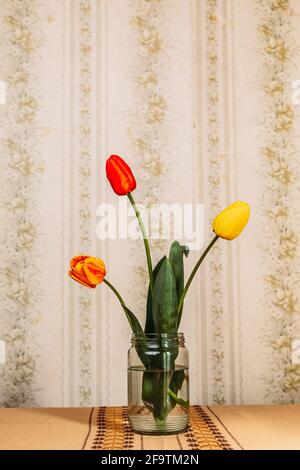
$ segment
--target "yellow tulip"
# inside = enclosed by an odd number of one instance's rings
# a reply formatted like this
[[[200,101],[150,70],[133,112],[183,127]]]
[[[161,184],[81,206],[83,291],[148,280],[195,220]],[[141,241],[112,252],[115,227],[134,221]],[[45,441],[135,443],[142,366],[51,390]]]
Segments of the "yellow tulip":
[[[224,239],[228,240],[232,240],[238,237],[245,227],[248,222],[250,215],[250,206],[246,203],[241,201],[237,201],[228,207],[219,214],[214,220],[212,226],[214,231],[216,235]]]

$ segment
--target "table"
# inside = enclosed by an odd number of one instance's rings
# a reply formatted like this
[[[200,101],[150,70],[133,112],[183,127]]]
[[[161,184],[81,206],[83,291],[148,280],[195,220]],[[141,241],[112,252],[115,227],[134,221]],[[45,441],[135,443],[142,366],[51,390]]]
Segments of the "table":
[[[128,424],[126,416],[126,407],[74,408],[6,409],[0,409],[0,450],[40,450],[126,450],[133,449],[156,450],[228,450],[295,449],[300,450],[300,405],[287,405],[285,406],[195,406],[191,408],[190,426],[187,432],[171,436],[143,436],[133,433]]]

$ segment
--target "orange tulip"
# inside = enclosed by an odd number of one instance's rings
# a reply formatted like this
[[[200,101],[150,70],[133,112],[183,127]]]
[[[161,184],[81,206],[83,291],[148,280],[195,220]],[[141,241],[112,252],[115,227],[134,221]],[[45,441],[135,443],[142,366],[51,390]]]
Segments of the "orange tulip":
[[[102,283],[104,278],[106,274],[106,270],[104,262],[98,258],[87,256],[76,256],[71,259],[70,266],[69,276],[74,280],[83,285],[90,288],[95,288],[98,284]]]

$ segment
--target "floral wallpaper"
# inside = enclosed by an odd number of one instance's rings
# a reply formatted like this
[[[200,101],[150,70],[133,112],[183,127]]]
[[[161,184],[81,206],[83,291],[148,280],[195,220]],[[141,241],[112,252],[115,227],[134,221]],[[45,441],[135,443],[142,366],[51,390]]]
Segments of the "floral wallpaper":
[[[0,339],[6,343],[7,363],[0,367],[0,406],[71,406],[118,405],[126,403],[126,353],[130,343],[130,330],[112,295],[102,286],[95,293],[70,283],[66,275],[70,256],[88,251],[106,260],[109,278],[117,285],[139,318],[144,321],[146,274],[142,242],[102,240],[96,238],[97,206],[102,202],[118,203],[105,181],[105,158],[114,152],[126,157],[138,178],[136,200],[148,206],[154,202],[205,204],[206,240],[210,237],[210,223],[215,214],[237,198],[249,201],[252,211],[249,227],[238,241],[216,245],[190,292],[182,325],[190,352],[191,399],[193,403],[299,403],[300,365],[292,359],[295,345],[300,339],[299,304],[299,127],[299,105],[293,101],[293,91],[300,76],[300,6],[298,0],[22,0],[0,1],[0,80],[6,82],[7,102],[0,105],[0,143],[2,163],[0,177],[1,231],[1,282]],[[155,260],[169,248],[169,241],[154,240]],[[191,252],[185,270],[189,272],[199,253]]]
[[[39,258],[41,254],[38,247],[38,239],[40,235],[39,224],[40,220],[38,194],[41,189],[41,175],[44,168],[42,156],[39,149],[38,118],[41,102],[40,89],[37,69],[41,60],[41,45],[43,40],[42,25],[37,2],[33,0],[26,0],[22,2],[13,0],[1,2],[1,77],[7,84],[7,92],[8,98],[5,112],[1,116],[1,147],[2,169],[1,194],[2,227],[1,252],[1,283],[2,297],[1,322],[1,335],[7,346],[7,365],[0,392],[0,403],[4,406],[31,406],[36,404],[35,395],[38,385],[37,380],[39,345],[35,331],[40,315],[40,299],[43,294],[43,287],[39,282]]]
[[[82,252],[87,253],[91,252],[92,213],[90,189],[90,181],[93,169],[92,168],[90,156],[91,150],[91,96],[92,87],[91,80],[91,55],[93,46],[92,41],[91,23],[94,13],[91,2],[88,1],[80,3],[79,22],[80,33],[79,52],[79,62],[80,66],[79,73],[79,85],[80,89],[79,94],[79,150],[80,156],[79,179],[80,190],[79,217],[80,244]],[[79,301],[80,307],[80,354],[79,358],[81,375],[80,379],[80,405],[90,404],[91,394],[91,389],[90,378],[92,374],[90,363],[91,346],[90,341],[91,327],[90,322],[92,305],[90,292],[81,288],[81,293]]]
[[[206,14],[207,18],[206,31],[208,40],[207,45],[207,81],[206,85],[207,89],[207,137],[207,157],[209,160],[209,171],[207,176],[208,182],[208,204],[207,211],[209,215],[209,224],[221,209],[226,206],[222,197],[222,185],[221,176],[224,169],[224,158],[222,158],[220,130],[220,89],[221,85],[219,76],[220,60],[218,25],[218,4],[217,0],[209,0],[206,5]],[[213,393],[212,399],[214,403],[224,404],[225,400],[224,391],[224,336],[223,325],[224,321],[223,300],[223,291],[222,280],[223,276],[222,245],[218,244],[213,248],[211,256],[208,263],[208,270],[207,274],[211,291],[212,302],[210,306],[213,343],[210,352],[212,373]]]
[[[299,280],[298,259],[298,229],[299,219],[297,213],[299,190],[297,183],[299,168],[296,142],[295,111],[291,98],[291,84],[299,55],[293,29],[294,5],[288,1],[264,1],[257,4],[258,27],[258,43],[264,67],[260,79],[260,92],[263,104],[261,125],[264,130],[261,141],[262,171],[265,181],[262,197],[265,228],[263,246],[263,262],[265,266],[265,296],[264,301],[270,313],[265,330],[265,334],[271,371],[266,378],[267,394],[274,401],[281,403],[292,403],[299,400],[300,384],[300,366],[290,363],[293,340],[297,339],[298,287]]]
[[[130,5],[130,23],[133,39],[132,44],[135,54],[132,70],[132,94],[134,105],[129,110],[130,122],[128,133],[132,146],[131,154],[133,161],[138,162],[137,169],[139,177],[143,182],[141,190],[140,202],[146,207],[159,203],[163,191],[166,187],[166,174],[170,172],[170,158],[168,152],[168,134],[167,129],[169,117],[168,102],[168,66],[169,58],[167,54],[170,39],[167,34],[169,17],[172,11],[172,2],[156,2],[137,0],[133,0]],[[140,260],[135,269],[137,286],[140,297],[140,309],[142,310],[147,289],[148,272],[144,262],[144,248],[140,244]],[[153,240],[152,245],[157,257],[167,248],[163,240]],[[136,251],[136,244],[132,243],[132,250]],[[142,128],[140,122],[146,123]]]

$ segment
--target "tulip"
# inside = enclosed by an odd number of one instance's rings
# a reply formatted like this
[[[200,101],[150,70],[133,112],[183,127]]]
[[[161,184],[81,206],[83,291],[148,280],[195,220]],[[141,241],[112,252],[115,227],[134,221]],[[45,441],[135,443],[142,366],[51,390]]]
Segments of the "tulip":
[[[106,171],[107,177],[113,189],[116,194],[122,196],[126,195],[131,203],[137,218],[143,237],[147,261],[151,292],[153,292],[153,273],[152,262],[149,243],[145,227],[139,210],[135,202],[131,192],[136,189],[136,181],[130,168],[122,158],[116,155],[112,155],[106,162]]]
[[[238,237],[247,224],[250,216],[250,207],[246,202],[237,201],[221,212],[214,220],[212,226],[215,236],[208,245],[200,257],[193,270],[184,288],[179,301],[178,308],[179,315],[178,328],[180,323],[184,300],[190,286],[199,268],[209,252],[219,238],[222,238],[228,240],[232,240]]]
[[[136,189],[136,181],[132,172],[130,168],[122,158],[116,155],[112,155],[106,162],[106,171],[107,177],[114,191],[117,195],[122,196],[126,195]]]
[[[69,272],[69,276],[76,281],[81,284],[87,287],[91,288],[95,288],[97,285],[102,283],[106,274],[105,264],[101,259],[93,257],[85,256],[76,256],[71,259],[70,266],[71,268]]]
[[[219,237],[228,240],[232,240],[238,237],[241,233],[245,227],[248,222],[250,215],[250,208],[248,204],[244,202],[237,201],[222,211],[214,220],[212,225],[214,233]]]
[[[138,320],[132,312],[127,307],[123,299],[116,288],[105,278],[106,274],[106,269],[103,260],[95,257],[87,256],[76,256],[71,259],[70,266],[71,268],[68,274],[72,279],[85,286],[90,288],[94,288],[103,282],[109,287],[116,296],[120,303],[123,309],[134,334],[138,335],[140,337],[144,336],[143,330]]]

